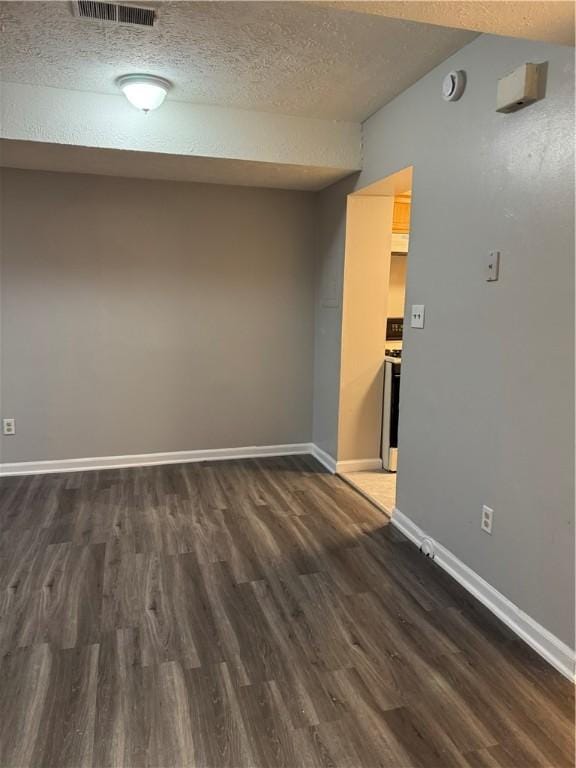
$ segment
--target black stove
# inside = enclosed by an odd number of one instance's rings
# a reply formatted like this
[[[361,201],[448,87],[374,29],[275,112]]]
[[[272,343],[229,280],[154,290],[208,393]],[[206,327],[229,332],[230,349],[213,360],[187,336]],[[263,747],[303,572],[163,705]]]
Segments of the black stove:
[[[402,350],[400,349],[386,349],[385,352],[385,357],[401,358],[402,354]]]

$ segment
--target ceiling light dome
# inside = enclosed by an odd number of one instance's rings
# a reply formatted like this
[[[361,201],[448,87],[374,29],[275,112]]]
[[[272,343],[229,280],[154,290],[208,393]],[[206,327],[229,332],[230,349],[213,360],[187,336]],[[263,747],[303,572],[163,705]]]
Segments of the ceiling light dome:
[[[133,106],[145,112],[156,109],[162,105],[168,91],[172,86],[171,82],[161,77],[145,74],[130,74],[119,77],[116,81],[116,85],[121,89],[128,100]]]

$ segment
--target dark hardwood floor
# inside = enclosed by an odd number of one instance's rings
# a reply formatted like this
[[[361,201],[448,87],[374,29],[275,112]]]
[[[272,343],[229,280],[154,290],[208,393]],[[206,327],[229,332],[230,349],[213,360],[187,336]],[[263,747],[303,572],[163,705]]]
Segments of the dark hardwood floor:
[[[303,766],[477,768],[540,766],[550,768],[573,765],[574,688],[387,524],[387,518],[342,481],[323,472],[312,459],[286,458],[183,465],[2,479],[0,483],[0,765],[4,768],[51,766],[202,767]]]

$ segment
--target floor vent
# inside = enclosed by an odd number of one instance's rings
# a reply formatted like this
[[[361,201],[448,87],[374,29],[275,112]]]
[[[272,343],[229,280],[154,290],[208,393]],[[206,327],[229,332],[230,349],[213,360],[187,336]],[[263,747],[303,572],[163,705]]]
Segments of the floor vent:
[[[76,17],[97,21],[102,21],[125,25],[148,27],[153,27],[156,20],[156,11],[152,8],[139,6],[105,2],[98,2],[94,0],[74,0],[72,4],[73,12]]]

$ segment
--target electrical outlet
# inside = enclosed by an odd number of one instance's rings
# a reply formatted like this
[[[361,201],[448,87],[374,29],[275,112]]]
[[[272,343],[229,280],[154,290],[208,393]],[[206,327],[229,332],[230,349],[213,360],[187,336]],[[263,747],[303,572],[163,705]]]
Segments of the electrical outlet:
[[[483,531],[489,534],[492,534],[493,520],[493,510],[487,506],[485,504],[482,508],[481,527]]]
[[[16,432],[15,423],[15,419],[11,418],[5,418],[2,420],[3,432],[4,435],[14,435]]]

